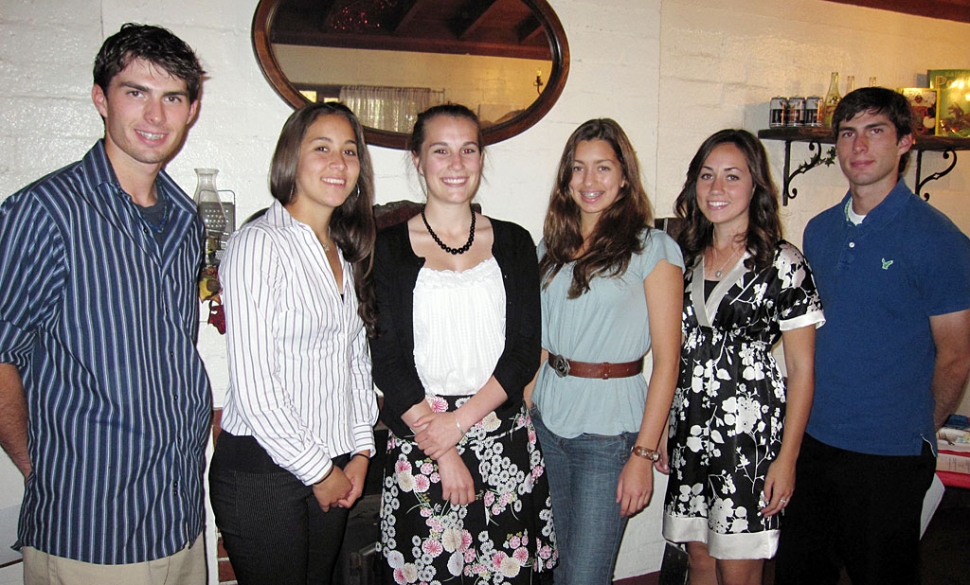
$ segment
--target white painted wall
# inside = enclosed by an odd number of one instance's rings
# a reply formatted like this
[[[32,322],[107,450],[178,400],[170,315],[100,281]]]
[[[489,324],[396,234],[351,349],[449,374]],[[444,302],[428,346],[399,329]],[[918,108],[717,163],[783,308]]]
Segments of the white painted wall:
[[[626,128],[638,150],[657,215],[670,215],[690,157],[705,136],[723,127],[744,127],[753,131],[766,127],[768,100],[774,95],[822,95],[832,71],[855,75],[858,86],[873,75],[889,87],[921,85],[929,68],[970,68],[970,26],[812,0],[551,0],[568,35],[572,59],[570,77],[561,99],[544,120],[523,135],[490,147],[480,201],[488,214],[518,222],[538,237],[557,161],[566,136],[581,122],[591,117],[612,116]],[[165,25],[196,48],[210,74],[199,118],[182,152],[167,169],[187,192],[195,189],[194,167],[220,168],[219,188],[236,190],[240,219],[270,203],[265,174],[277,134],[290,109],[264,81],[252,52],[249,31],[256,0],[0,0],[0,199],[25,184],[82,156],[103,130],[89,98],[92,60],[104,38],[129,20]],[[837,168],[822,168],[796,180],[801,195],[783,211],[789,239],[799,244],[806,220],[841,197],[846,186]],[[659,534],[660,498],[630,524],[615,575],[620,578],[658,570],[663,547]],[[420,196],[403,152],[373,148],[379,202]],[[953,174],[929,187],[932,202],[970,233],[970,161],[964,161]],[[226,376],[223,341],[211,327],[203,327],[200,337],[218,403],[225,394]],[[20,479],[5,460],[0,471],[0,509],[19,503]],[[776,179],[781,175],[782,144],[768,144]],[[0,570],[0,584],[21,582],[19,565]],[[923,161],[932,172],[944,165],[938,154],[928,154]],[[803,144],[792,147],[798,161],[808,153]],[[965,398],[960,412],[970,413],[970,398]],[[0,547],[12,541],[0,534]],[[663,479],[655,487],[662,494]]]

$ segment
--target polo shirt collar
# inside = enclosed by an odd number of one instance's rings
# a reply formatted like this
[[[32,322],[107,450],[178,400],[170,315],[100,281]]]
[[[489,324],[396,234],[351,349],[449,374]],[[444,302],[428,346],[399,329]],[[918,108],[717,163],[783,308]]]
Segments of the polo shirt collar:
[[[902,210],[914,195],[902,179],[900,179],[884,200],[866,214],[865,218],[859,227],[869,229],[879,229],[890,223]],[[851,205],[851,191],[848,191],[842,202],[843,214],[846,224],[853,225],[847,214],[848,205]]]

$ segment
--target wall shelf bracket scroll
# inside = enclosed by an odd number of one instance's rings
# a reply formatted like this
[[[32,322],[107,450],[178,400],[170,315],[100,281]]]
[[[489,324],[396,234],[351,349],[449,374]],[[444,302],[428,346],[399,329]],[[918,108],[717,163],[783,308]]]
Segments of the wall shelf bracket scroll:
[[[809,151],[813,153],[810,159],[801,163],[795,171],[790,171],[791,164],[790,159],[791,141],[785,141],[785,153],[783,195],[783,205],[787,205],[789,200],[796,198],[798,194],[797,188],[791,187],[791,183],[794,178],[811,170],[821,165],[830,166],[834,163],[836,156],[834,147],[831,147],[823,154],[822,144],[817,141],[810,141],[808,144]]]
[[[942,158],[945,160],[952,158],[951,162],[946,169],[931,174],[921,180],[923,150],[917,150],[916,183],[916,188],[915,192],[918,196],[922,196],[924,200],[929,201],[930,196],[928,192],[924,192],[923,188],[925,184],[931,181],[936,181],[950,173],[955,167],[957,163],[956,149],[947,149],[942,151]]]

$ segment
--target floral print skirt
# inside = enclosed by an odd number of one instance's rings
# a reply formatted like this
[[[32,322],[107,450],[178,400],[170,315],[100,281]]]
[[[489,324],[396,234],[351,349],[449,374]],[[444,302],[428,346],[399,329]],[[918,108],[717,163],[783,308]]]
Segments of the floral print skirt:
[[[425,455],[412,440],[389,434],[381,513],[381,541],[379,548],[385,560],[385,582],[399,584],[529,584],[532,571],[552,570],[558,558],[548,485],[543,459],[530,418],[524,406],[515,415],[502,420],[493,412],[467,431],[457,448],[475,483],[476,500],[468,505],[455,506],[443,499],[437,463]],[[468,396],[455,397],[427,397],[433,411],[440,412],[453,410],[468,400]]]

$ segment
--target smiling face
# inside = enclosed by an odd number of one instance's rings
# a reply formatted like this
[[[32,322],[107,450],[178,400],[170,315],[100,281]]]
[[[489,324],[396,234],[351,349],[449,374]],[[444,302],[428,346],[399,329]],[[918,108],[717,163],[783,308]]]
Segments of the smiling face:
[[[481,146],[478,142],[479,130],[474,122],[466,118],[442,114],[427,120],[424,131],[424,140],[417,155],[412,152],[412,158],[419,175],[424,178],[427,187],[429,203],[437,202],[466,204],[471,201],[478,189],[482,175],[483,157]]]
[[[109,158],[124,188],[126,178],[134,174],[157,173],[163,164],[179,149],[189,125],[196,115],[198,102],[190,102],[185,81],[171,75],[147,60],[135,58],[121,71],[113,77],[107,90],[96,84],[92,90],[92,100],[105,122],[105,147]]]
[[[911,133],[899,139],[894,125],[888,116],[884,113],[875,114],[864,110],[851,119],[840,124],[836,144],[836,150],[840,166],[850,184],[850,190],[856,196],[882,198],[889,193],[896,184],[900,157],[910,149],[913,143],[913,137]]]
[[[582,229],[584,234],[588,234],[598,221],[603,212],[610,208],[619,197],[620,189],[626,185],[622,167],[612,146],[605,140],[596,139],[578,142],[575,149],[569,186],[570,196],[580,209]]]
[[[715,147],[704,161],[698,175],[695,190],[698,209],[718,229],[727,229],[729,235],[746,233],[748,224],[748,213],[754,190],[754,184],[747,160],[741,150],[734,143],[726,142]]]
[[[286,207],[295,218],[307,224],[314,224],[321,214],[328,218],[334,209],[342,205],[355,188],[360,171],[360,164],[358,156],[358,146],[352,126],[347,119],[339,115],[320,115],[307,129],[300,146],[294,196]]]

